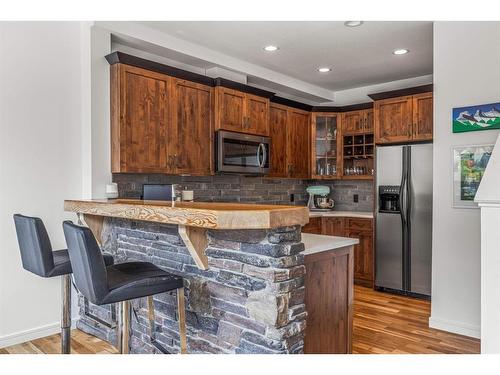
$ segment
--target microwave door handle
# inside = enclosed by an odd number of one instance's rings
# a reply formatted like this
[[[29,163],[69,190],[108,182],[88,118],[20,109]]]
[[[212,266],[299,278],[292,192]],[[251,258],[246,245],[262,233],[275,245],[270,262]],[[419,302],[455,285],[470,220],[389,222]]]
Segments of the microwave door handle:
[[[256,154],[257,159],[257,163],[260,168],[261,166],[261,158],[260,160],[261,148],[262,144],[261,142],[258,146]]]
[[[264,168],[265,165],[267,160],[267,149],[265,144],[263,143],[261,143],[259,147],[260,148],[262,149],[262,162],[260,163],[260,167],[263,168]]]

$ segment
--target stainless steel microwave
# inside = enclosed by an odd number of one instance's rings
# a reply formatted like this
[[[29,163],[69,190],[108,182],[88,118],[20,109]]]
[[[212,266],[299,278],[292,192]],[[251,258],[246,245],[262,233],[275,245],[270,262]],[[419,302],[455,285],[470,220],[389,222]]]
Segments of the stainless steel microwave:
[[[217,132],[216,141],[216,172],[221,173],[261,174],[267,174],[270,169],[270,138],[221,130]]]

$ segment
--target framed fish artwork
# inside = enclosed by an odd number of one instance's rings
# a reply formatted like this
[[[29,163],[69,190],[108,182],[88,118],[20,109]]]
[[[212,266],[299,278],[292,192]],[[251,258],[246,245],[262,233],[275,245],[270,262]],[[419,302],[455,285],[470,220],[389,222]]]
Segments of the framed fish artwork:
[[[500,103],[494,103],[490,104],[486,104],[466,107],[453,108],[453,133],[467,132],[472,131],[496,129],[500,129]]]

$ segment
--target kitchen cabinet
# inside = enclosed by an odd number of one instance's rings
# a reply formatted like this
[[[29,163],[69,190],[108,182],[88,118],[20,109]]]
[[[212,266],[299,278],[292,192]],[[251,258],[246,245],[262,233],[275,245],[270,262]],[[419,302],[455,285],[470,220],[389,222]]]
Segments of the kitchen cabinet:
[[[373,132],[373,109],[364,109],[366,110],[361,110],[346,112],[342,114],[343,134],[357,134],[369,132]]]
[[[213,166],[213,88],[208,86],[174,78],[164,74],[123,64],[112,64],[111,69],[111,157],[113,173],[153,173],[211,175]]]
[[[375,142],[378,144],[395,143],[403,143],[426,140],[432,140],[432,93],[424,93],[415,95],[379,100],[375,101],[374,106],[374,114]]]
[[[308,112],[278,104],[270,104],[269,119],[270,117],[269,125],[271,132],[271,170],[267,177],[300,178],[304,179],[309,178],[309,168],[310,152],[309,147],[310,117]]]
[[[343,113],[342,128],[342,155],[341,159],[342,171],[342,179],[373,179],[374,171],[374,145],[373,122],[373,109],[362,110]]]
[[[422,94],[414,95],[412,100],[413,120],[413,140],[419,141],[432,140],[433,134],[433,93],[424,93]]]
[[[354,246],[354,276],[356,284],[373,287],[374,275],[373,240],[373,236],[369,231],[351,230],[349,229],[346,234],[346,237],[359,239],[359,244]]]
[[[341,136],[342,132],[341,121],[341,115],[333,113],[313,113],[311,121],[312,122],[311,143],[311,174],[313,179],[335,179],[340,177],[342,168]]]
[[[352,352],[352,341],[353,297],[354,290],[353,285],[353,253],[352,246],[326,251],[305,256],[304,261],[306,269],[305,284],[305,304],[308,314],[304,345],[304,354],[348,354]]]
[[[258,96],[220,86],[215,87],[215,130],[225,130],[245,133],[265,136],[269,136],[269,107],[270,103],[268,98]]]
[[[292,178],[305,179],[309,178],[310,174],[309,166],[310,156],[309,140],[310,128],[310,114],[307,112],[292,108],[290,108],[288,112],[288,125],[287,146],[288,176]]]
[[[320,217],[311,217],[308,224],[307,224],[303,227],[302,228],[302,232],[306,233],[317,234],[322,234],[322,218]]]
[[[322,221],[322,234],[334,236],[344,236],[345,232],[344,227],[344,218],[340,217],[325,217]]]
[[[208,175],[213,174],[213,138],[214,134],[213,119],[213,88],[188,81],[174,78],[172,82],[172,120],[171,125],[172,133],[170,149],[175,151],[171,156],[173,173],[177,174]]]
[[[354,282],[357,284],[372,287],[374,280],[374,268],[373,223],[372,219],[346,217],[318,217],[310,219],[321,219],[321,231],[316,230],[318,226],[317,222],[312,223],[311,220],[308,225],[303,227],[302,232],[307,233],[321,234],[328,235],[355,238],[359,239],[360,243],[354,246]]]
[[[172,166],[169,162],[169,156],[174,154],[169,145],[171,113],[170,98],[171,77],[166,75],[135,67],[121,64],[111,65],[111,126],[112,172],[133,173],[173,173]]]
[[[270,119],[269,123],[271,138],[271,147],[270,152],[271,164],[270,171],[268,175],[270,177],[288,177],[287,150],[287,133],[288,111],[286,107],[271,104],[270,109]]]

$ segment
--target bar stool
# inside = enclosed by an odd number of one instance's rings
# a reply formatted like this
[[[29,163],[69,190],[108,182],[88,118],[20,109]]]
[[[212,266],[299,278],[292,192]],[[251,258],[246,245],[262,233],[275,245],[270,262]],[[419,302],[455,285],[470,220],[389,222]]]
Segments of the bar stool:
[[[148,304],[151,342],[154,343],[154,318],[153,295],[176,290],[179,322],[180,345],[181,353],[186,353],[186,331],[183,281],[182,277],[165,272],[150,262],[129,262],[106,266],[100,249],[93,234],[89,228],[76,225],[69,221],[64,221],[63,226],[76,285],[80,292],[94,304],[101,305],[120,302],[118,341],[118,348],[121,354],[129,354],[130,306],[130,300],[144,297],[148,297]]]
[[[19,214],[13,215],[21,255],[22,263],[24,269],[37,275],[46,278],[61,276],[62,300],[61,329],[61,354],[69,354],[71,349],[70,340],[71,316],[71,277],[72,269],[67,249],[53,251],[49,237],[43,222],[40,218],[26,216]],[[114,261],[112,256],[105,254],[102,260],[108,265],[112,265]]]

